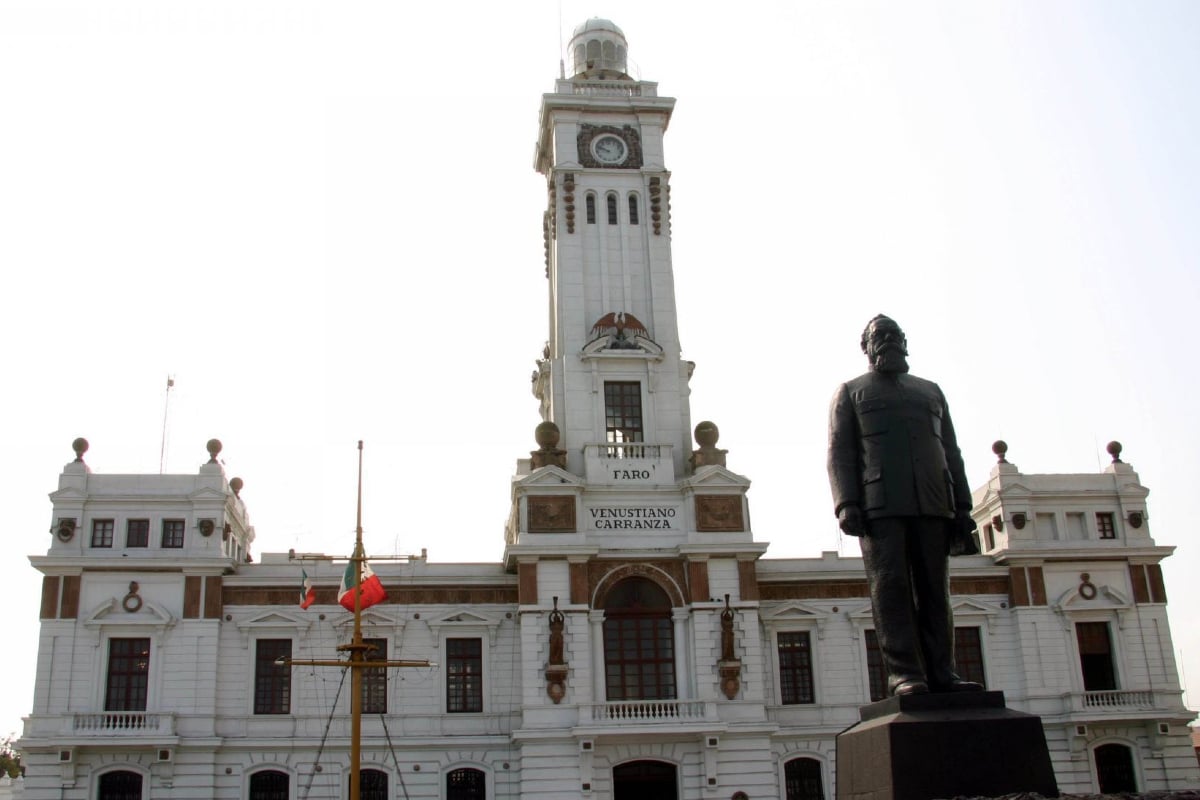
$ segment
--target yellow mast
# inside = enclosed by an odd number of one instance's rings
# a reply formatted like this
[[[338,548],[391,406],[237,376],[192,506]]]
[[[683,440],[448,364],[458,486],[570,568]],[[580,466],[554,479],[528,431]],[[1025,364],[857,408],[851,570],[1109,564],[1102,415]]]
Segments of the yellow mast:
[[[353,632],[351,643],[336,647],[339,652],[350,652],[349,661],[334,660],[285,660],[287,665],[348,667],[351,671],[351,733],[349,798],[356,800],[360,797],[361,725],[362,707],[362,670],[373,668],[418,667],[430,667],[435,665],[426,660],[366,660],[365,652],[375,648],[363,642],[361,624],[361,600],[362,564],[365,559],[362,538],[362,483],[363,441],[358,440],[358,475],[355,548],[350,559],[355,573]]]

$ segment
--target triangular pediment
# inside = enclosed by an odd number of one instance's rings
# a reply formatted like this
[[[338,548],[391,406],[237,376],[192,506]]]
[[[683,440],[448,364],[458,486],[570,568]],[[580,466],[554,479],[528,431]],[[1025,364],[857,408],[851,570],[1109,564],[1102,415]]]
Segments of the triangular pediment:
[[[831,615],[829,611],[797,601],[790,601],[778,607],[762,613],[762,622],[770,630],[783,630],[787,629],[806,630],[816,629],[818,638],[824,638],[824,626]]]
[[[428,620],[428,625],[486,625],[499,624],[499,619],[492,615],[480,613],[473,610],[460,608],[432,618]]]
[[[683,486],[695,489],[709,489],[726,487],[744,490],[750,486],[751,481],[743,476],[736,474],[724,467],[717,465],[708,465],[697,468],[691,477],[682,482]]]
[[[531,474],[514,479],[514,489],[519,488],[525,489],[541,487],[566,488],[582,487],[584,483],[583,479],[559,467],[552,465],[536,469]]]
[[[971,598],[963,598],[952,603],[952,609],[953,613],[956,617],[962,615],[992,615],[999,614],[1001,609],[994,605]]]
[[[122,599],[114,597],[101,603],[84,616],[81,620],[86,627],[100,627],[116,625],[159,628],[164,629],[173,626],[177,620],[167,609],[156,603],[131,594]]]
[[[285,629],[307,629],[312,621],[300,615],[271,610],[256,615],[237,623],[238,629],[244,633],[256,630],[272,629],[276,630]]]
[[[1126,609],[1131,607],[1130,599],[1121,591],[1109,585],[1096,586],[1089,592],[1081,585],[1069,589],[1060,595],[1054,606],[1058,611],[1063,611],[1118,610]]]
[[[764,622],[814,620],[827,618],[830,612],[806,604],[792,601],[765,613],[761,615]]]
[[[361,626],[365,631],[369,629],[393,629],[397,631],[402,630],[405,624],[405,620],[398,620],[374,610],[369,609],[361,612],[360,619]],[[344,637],[347,632],[353,630],[353,614],[338,622],[334,626],[340,637]]]
[[[872,608],[870,603],[866,603],[847,610],[845,615],[853,622],[860,623],[873,623]]]
[[[191,493],[187,496],[193,500],[207,498],[219,499],[223,500],[226,496],[224,492],[212,487],[203,487]]]
[[[955,621],[969,624],[982,622],[990,631],[1003,610],[996,605],[969,597],[952,600],[952,613]]]
[[[1030,497],[1033,493],[1030,488],[1020,483],[1005,484],[999,494],[1005,499],[1017,499]]]
[[[494,645],[496,632],[502,621],[501,617],[465,608],[458,608],[432,618],[426,621],[432,631],[439,634],[433,646],[438,647],[444,635],[454,635],[460,632],[487,632],[490,642]]]
[[[66,500],[82,499],[87,495],[76,487],[64,487],[52,492],[48,495],[51,500],[56,502]]]

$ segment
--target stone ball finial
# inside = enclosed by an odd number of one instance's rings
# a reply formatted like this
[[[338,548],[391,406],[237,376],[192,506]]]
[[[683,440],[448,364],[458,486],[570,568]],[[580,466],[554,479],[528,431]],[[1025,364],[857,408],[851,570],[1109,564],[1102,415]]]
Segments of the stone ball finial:
[[[992,446],[992,451],[997,457],[999,463],[1008,463],[1006,457],[1008,446],[1006,442],[1002,440],[996,440]]]
[[[535,440],[539,447],[544,450],[549,450],[556,449],[561,438],[561,433],[559,427],[553,421],[544,421],[536,426],[535,431]]]
[[[694,433],[694,437],[697,443],[703,448],[711,448],[715,447],[719,439],[719,430],[717,425],[710,421],[701,421],[695,428]]]
[[[221,451],[223,446],[219,439],[214,438],[209,440],[206,445],[207,450],[210,455],[210,461],[207,463],[217,463],[217,457]]]
[[[240,492],[244,485],[243,480],[239,477],[234,477],[229,481],[229,485],[235,496],[240,497]]]
[[[83,461],[83,455],[89,450],[89,443],[86,438],[78,437],[72,443],[72,448],[76,455],[75,461],[82,463]]]
[[[1122,452],[1122,444],[1118,441],[1114,440],[1109,442],[1106,446],[1106,450],[1109,455],[1112,456],[1112,463],[1122,463],[1120,456]]]

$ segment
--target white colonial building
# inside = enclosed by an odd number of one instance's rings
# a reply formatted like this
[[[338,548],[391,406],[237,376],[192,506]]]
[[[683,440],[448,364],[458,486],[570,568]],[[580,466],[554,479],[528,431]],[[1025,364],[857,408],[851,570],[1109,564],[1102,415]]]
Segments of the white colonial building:
[[[669,191],[663,139],[675,102],[626,74],[626,39],[612,23],[594,19],[575,31],[572,70],[543,100],[536,163],[549,189],[545,228],[551,334],[532,384],[543,411],[536,452],[518,462],[502,563],[432,564],[422,557],[374,564],[390,598],[364,612],[365,635],[389,658],[428,660],[436,666],[372,672],[364,682],[363,798],[806,798],[834,797],[835,739],[883,689],[862,563],[857,558],[768,559],[750,527],[746,478],[727,469],[715,427],[701,422],[692,445],[688,382],[692,365],[681,359],[671,261]],[[255,538],[235,479],[227,479],[210,442],[211,459],[194,475],[102,475],[89,472],[82,439],[52,494],[50,547],[31,561],[44,574],[36,691],[20,745],[27,773],[20,795],[31,800],[162,798],[261,800],[346,798],[349,772],[349,682],[337,668],[283,666],[279,660],[327,658],[350,637],[351,620],[330,589],[342,567],[308,554],[249,554]],[[1195,788],[1200,783],[1172,647],[1160,563],[1173,549],[1155,545],[1139,476],[1118,458],[1100,475],[1024,475],[997,444],[998,462],[974,498],[984,554],[955,560],[952,580],[960,671],[1043,719],[1060,788],[1069,792]],[[316,606],[298,608],[300,567],[322,578]]]

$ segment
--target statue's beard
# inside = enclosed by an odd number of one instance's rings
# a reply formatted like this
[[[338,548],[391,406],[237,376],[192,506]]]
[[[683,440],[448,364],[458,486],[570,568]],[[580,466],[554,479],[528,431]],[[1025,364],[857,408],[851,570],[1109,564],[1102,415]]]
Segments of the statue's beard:
[[[873,353],[871,359],[871,368],[876,372],[893,374],[906,373],[910,370],[906,359],[906,354],[899,348],[888,347]]]

